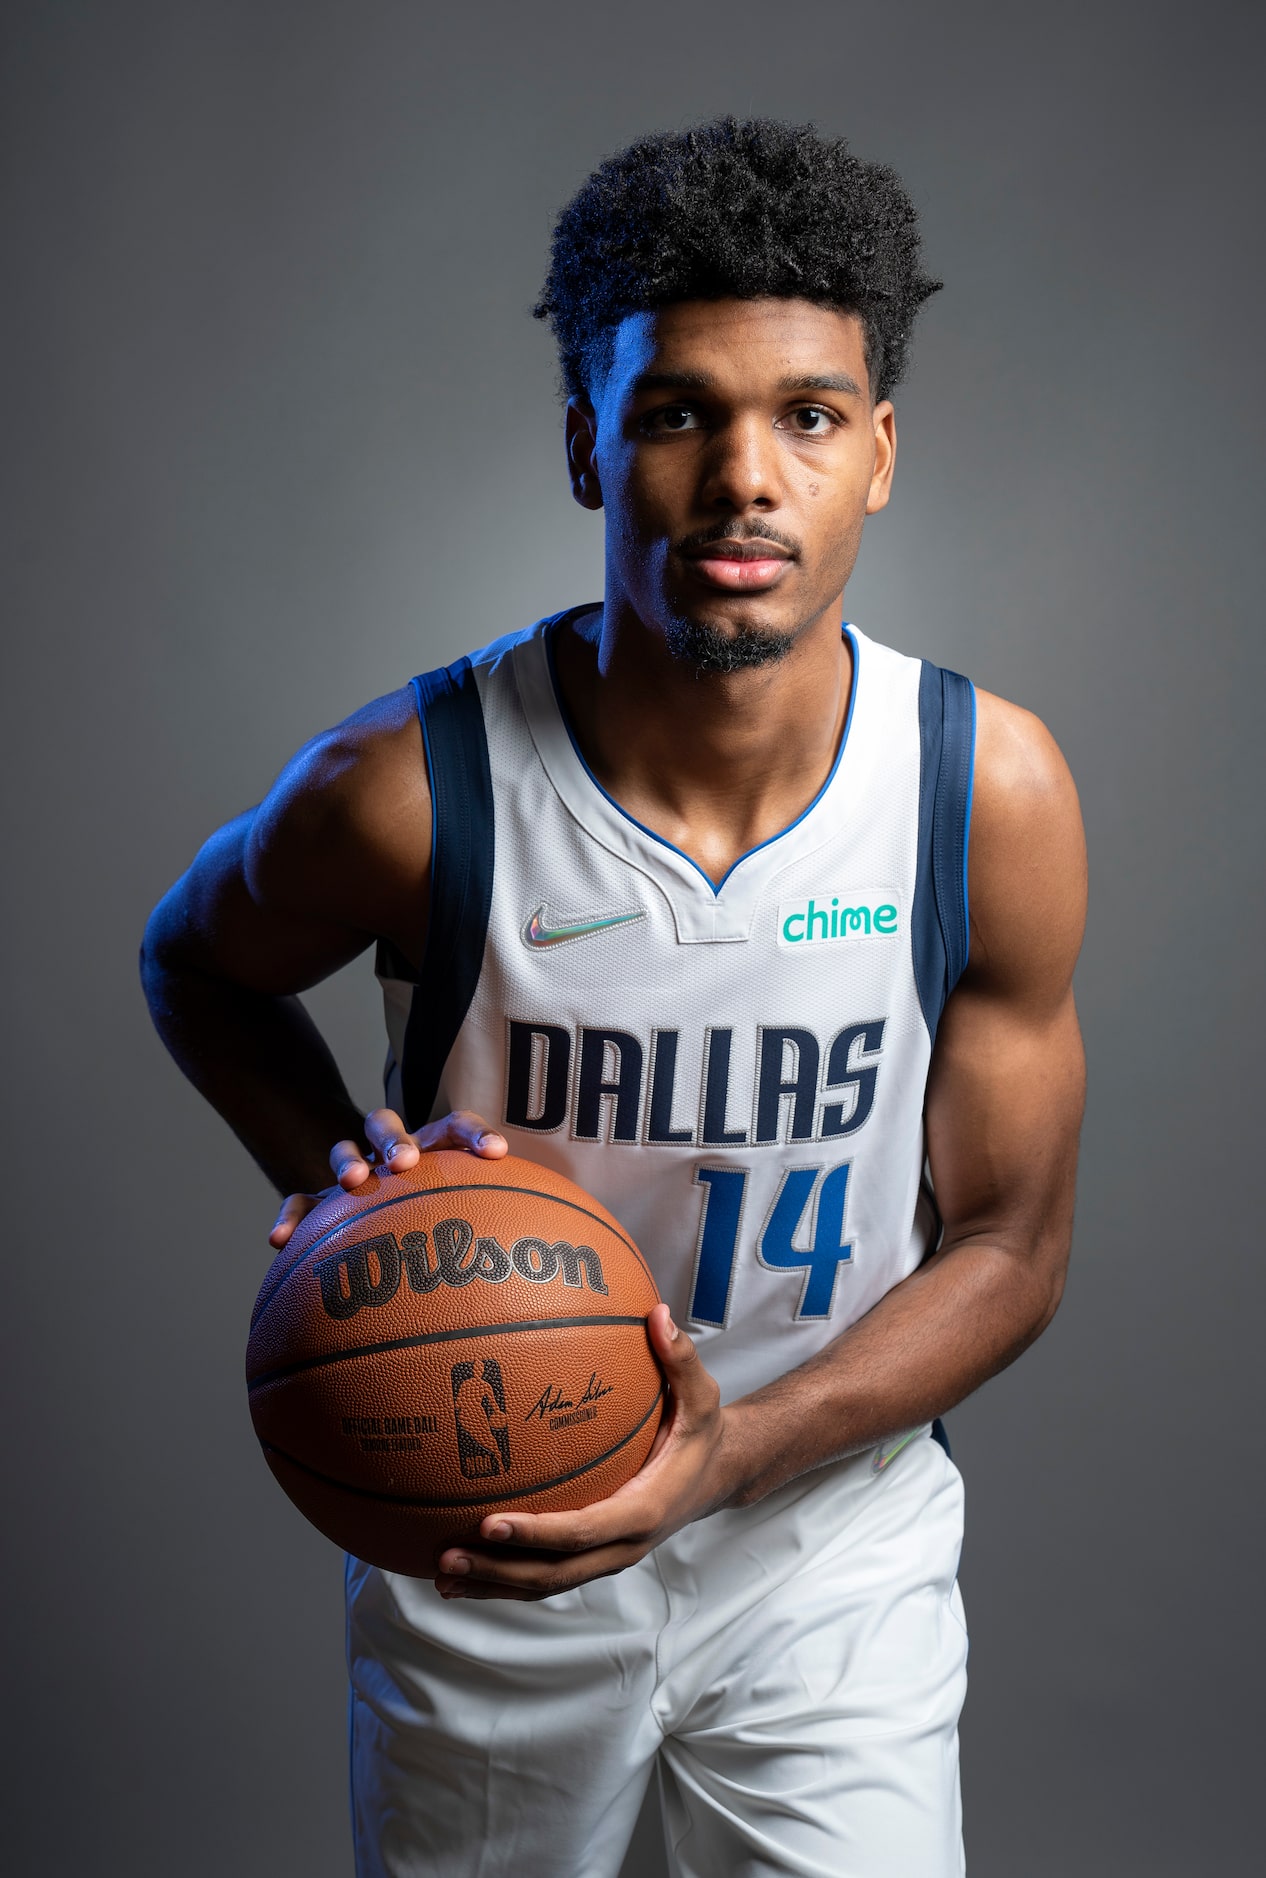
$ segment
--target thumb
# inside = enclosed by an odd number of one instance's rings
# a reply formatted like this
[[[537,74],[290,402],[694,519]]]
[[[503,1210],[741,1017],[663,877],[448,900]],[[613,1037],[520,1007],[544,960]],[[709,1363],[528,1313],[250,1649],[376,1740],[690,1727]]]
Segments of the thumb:
[[[674,1323],[669,1306],[661,1303],[648,1316],[648,1331],[653,1351],[663,1370],[679,1410],[705,1412],[713,1408],[718,1387],[702,1363],[693,1339]]]
[[[300,1221],[319,1204],[320,1196],[300,1193],[293,1193],[285,1199],[268,1236],[268,1243],[276,1251],[280,1251],[286,1245]]]

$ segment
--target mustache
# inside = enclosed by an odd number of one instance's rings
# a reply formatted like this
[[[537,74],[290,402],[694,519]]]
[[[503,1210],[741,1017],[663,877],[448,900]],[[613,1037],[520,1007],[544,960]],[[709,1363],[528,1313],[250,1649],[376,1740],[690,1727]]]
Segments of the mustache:
[[[689,534],[674,542],[674,551],[681,553],[687,553],[724,541],[764,540],[773,543],[795,558],[799,558],[800,544],[795,539],[780,532],[756,518],[745,523],[732,519]]]

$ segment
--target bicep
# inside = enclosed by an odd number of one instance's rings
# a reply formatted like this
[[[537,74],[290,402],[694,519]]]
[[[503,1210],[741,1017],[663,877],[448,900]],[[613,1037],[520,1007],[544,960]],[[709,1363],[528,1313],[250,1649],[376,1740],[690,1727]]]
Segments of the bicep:
[[[1077,1144],[1083,1103],[1084,1061],[1071,983],[1084,923],[1086,881],[1084,843],[1076,792],[1058,749],[1038,720],[983,694],[970,860],[972,943],[968,968],[941,1017],[929,1081],[926,1115],[929,1162],[948,1243],[982,1236],[1061,1275],[1070,1236]]]
[[[151,917],[146,935],[146,952],[169,968],[203,973],[266,994],[285,995],[306,990],[355,958],[372,943],[372,933],[327,917],[279,908],[252,888],[249,877],[251,844],[260,810],[254,808],[225,825],[206,842],[188,870],[166,894]]]
[[[382,936],[416,963],[424,943],[429,882],[430,804],[417,723],[408,694],[396,693],[377,701],[307,746],[287,766],[263,802],[217,831],[157,909],[146,939],[170,960],[261,992],[279,995],[304,991],[358,955]]]
[[[1024,1010],[984,989],[965,984],[949,1002],[941,1022],[928,1092],[926,1119],[929,1164],[948,1242],[985,1235],[1028,1255],[1043,1249],[1053,1257],[1069,1229],[1084,1086],[1084,1061],[1072,988],[1050,1009]]]

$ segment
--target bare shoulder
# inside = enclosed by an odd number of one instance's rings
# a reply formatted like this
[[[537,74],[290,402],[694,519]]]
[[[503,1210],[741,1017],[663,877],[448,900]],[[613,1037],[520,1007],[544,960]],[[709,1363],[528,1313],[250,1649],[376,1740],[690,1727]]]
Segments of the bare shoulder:
[[[305,744],[288,763],[255,813],[246,854],[247,879],[253,898],[280,912],[325,919],[394,938],[412,952],[410,934],[414,920],[424,921],[431,838],[431,806],[420,728],[411,690],[407,686],[374,700]]]
[[[1086,908],[1086,854],[1080,806],[1072,775],[1054,737],[1037,716],[988,692],[978,691],[976,759],[969,847],[970,977],[1002,984],[1021,981],[1034,987],[1046,983],[1054,996],[1066,991],[1081,943]]]

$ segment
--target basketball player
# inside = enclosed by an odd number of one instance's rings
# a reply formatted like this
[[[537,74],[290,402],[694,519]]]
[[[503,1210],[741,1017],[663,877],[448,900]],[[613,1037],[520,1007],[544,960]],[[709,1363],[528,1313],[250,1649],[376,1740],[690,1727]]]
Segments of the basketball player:
[[[1075,790],[1051,737],[1033,717],[935,666],[887,649],[844,620],[843,597],[866,519],[888,503],[896,451],[893,403],[915,312],[936,284],[921,274],[914,212],[895,175],[806,130],[730,120],[640,142],[598,169],[559,219],[542,307],[561,349],[572,494],[606,519],[606,592],[378,700],[301,750],[261,805],[216,833],[152,918],[144,967],[156,1021],[176,1057],[286,1196],[270,1241],[279,1248],[333,1171],[346,1189],[444,1144],[495,1157],[510,1149],[562,1170],[603,1199],[645,1250],[665,1300],[648,1322],[672,1395],[667,1430],[643,1471],[614,1497],[576,1513],[496,1516],[425,1579],[348,1563],[354,1826],[360,1878],[615,1878],[652,1771],[659,1771],[673,1871],[693,1877],[946,1878],[963,1870],[956,1757],[967,1648],[956,1584],[962,1491],[937,1418],[1031,1344],[1056,1311],[1068,1253],[1083,1067],[1070,981],[1083,921],[1084,858]],[[297,995],[376,942],[391,1039],[387,1106],[362,1117]],[[969,446],[988,447],[987,408]]]

